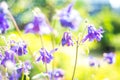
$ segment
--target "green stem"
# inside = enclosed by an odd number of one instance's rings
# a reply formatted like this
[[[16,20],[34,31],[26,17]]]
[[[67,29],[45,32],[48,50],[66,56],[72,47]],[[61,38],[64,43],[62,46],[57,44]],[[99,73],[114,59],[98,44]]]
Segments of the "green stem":
[[[24,73],[22,71],[22,76],[21,80],[24,80]]]
[[[54,33],[52,30],[51,37],[51,41],[53,50],[55,45],[55,40]],[[55,62],[55,55],[53,53],[54,60],[53,58],[52,65],[52,71],[54,74]],[[55,28],[56,20],[53,22],[53,28]],[[52,75],[52,80],[54,80],[54,75]]]
[[[29,76],[27,74],[26,76],[26,80],[30,80]]]
[[[44,45],[42,35],[40,35],[40,39],[42,47],[43,49],[44,47]],[[48,72],[47,67],[47,63],[45,62],[45,67],[46,73]],[[46,57],[45,56],[45,60],[46,61]]]
[[[40,35],[40,39],[42,48],[44,48],[44,45],[42,35]]]
[[[76,49],[76,54],[74,67],[72,78],[72,80],[74,80],[74,77],[76,69],[77,63],[78,53],[78,49],[79,45],[78,47],[78,42],[77,40]]]

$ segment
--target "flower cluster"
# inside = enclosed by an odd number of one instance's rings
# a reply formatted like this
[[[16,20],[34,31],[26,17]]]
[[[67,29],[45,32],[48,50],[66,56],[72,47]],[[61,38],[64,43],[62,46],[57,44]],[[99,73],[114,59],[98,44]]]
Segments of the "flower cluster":
[[[28,71],[31,70],[32,67],[31,66],[30,62],[26,61],[25,62],[21,62],[19,58],[17,57],[22,56],[23,53],[27,51],[27,46],[23,45],[22,42],[18,42],[19,44],[20,45],[16,44],[18,45],[15,45],[15,41],[12,40],[10,44],[10,48],[7,49],[9,50],[5,50],[5,51],[0,53],[0,63],[3,68],[3,69],[7,69],[6,74],[7,74],[6,77],[7,78],[10,80],[19,80],[19,79],[22,75],[23,72],[25,74],[23,75],[27,75],[31,72]],[[20,51],[19,48],[23,49]],[[1,70],[0,74],[2,72]],[[0,79],[2,80],[4,78]],[[14,46],[13,44],[14,42]],[[21,46],[20,44],[21,43]]]
[[[10,50],[14,51],[17,55],[22,56],[23,54],[27,54],[28,50],[27,52],[27,46],[25,42],[24,41],[20,42],[16,42],[13,40],[11,40],[10,43]]]

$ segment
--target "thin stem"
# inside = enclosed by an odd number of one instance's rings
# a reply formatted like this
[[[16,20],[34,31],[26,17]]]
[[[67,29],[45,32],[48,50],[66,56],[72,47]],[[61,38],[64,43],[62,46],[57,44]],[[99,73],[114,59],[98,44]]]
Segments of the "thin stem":
[[[54,50],[55,43],[54,39],[55,40],[54,34],[53,30],[51,34],[51,39],[52,47]],[[54,74],[55,62],[55,55],[53,53],[54,60],[53,58],[52,65],[52,71]],[[56,20],[53,22],[53,28],[55,28]],[[52,80],[54,80],[54,75],[52,75]]]
[[[79,46],[80,45],[84,36],[85,32],[87,28],[87,26],[86,26],[83,31],[80,41],[77,42],[79,42]]]
[[[22,38],[22,37],[20,33],[21,32],[14,18],[10,12],[8,12],[8,14],[12,20],[15,28],[16,28],[17,31],[19,36]]]
[[[45,67],[46,73],[48,72],[47,65],[46,61],[45,63]]]
[[[42,47],[43,49],[44,47],[44,45],[42,35],[40,35],[40,39]],[[46,57],[45,58],[45,66],[46,74],[48,72],[47,68]]]
[[[22,71],[22,76],[21,80],[24,80],[24,73]]]
[[[74,67],[72,78],[72,80],[74,80],[74,77],[76,69],[77,62],[78,54],[78,49],[79,45],[78,47],[78,42],[77,40],[76,49],[76,54]]]
[[[30,80],[29,76],[27,74],[26,76],[26,80]]]
[[[44,48],[44,45],[42,35],[40,35],[40,39],[42,48]]]

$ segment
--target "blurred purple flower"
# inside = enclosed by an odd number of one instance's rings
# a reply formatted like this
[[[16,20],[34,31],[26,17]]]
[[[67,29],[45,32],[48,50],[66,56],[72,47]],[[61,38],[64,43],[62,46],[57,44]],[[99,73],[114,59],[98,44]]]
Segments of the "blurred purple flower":
[[[113,64],[115,61],[115,54],[112,52],[108,53],[105,53],[103,54],[105,62],[106,60],[108,64]]]
[[[50,72],[48,72],[49,80],[53,80],[53,76],[54,78],[54,80],[61,80],[59,79],[64,77],[64,71],[61,69],[55,69],[54,71]]]
[[[40,51],[40,55],[37,59],[37,61],[43,60],[41,61],[44,63],[50,63],[53,58],[53,55],[52,55],[56,50],[57,52],[57,48],[54,49],[49,52],[44,48],[41,48]]]
[[[13,72],[13,73],[9,75],[9,80],[19,80],[20,75],[18,78],[18,74],[21,74],[19,73]]]
[[[22,68],[18,68],[16,71],[12,72],[13,73],[9,75],[9,80],[19,80],[20,76],[21,78],[22,72]]]
[[[24,72],[25,74],[29,74],[29,70],[33,69],[32,68],[32,66],[30,62],[29,61],[25,61],[23,67]]]
[[[67,32],[64,32],[64,34],[62,40],[62,46],[67,45],[67,46],[71,46],[72,45],[73,47],[73,42],[71,36],[71,34]]]
[[[88,60],[89,64],[89,66],[93,67],[94,66],[99,66],[99,63],[94,57],[90,56]]]
[[[41,13],[39,14],[34,16],[34,17],[33,21],[28,24],[25,28],[25,33],[29,33],[40,34],[49,34],[52,30],[52,29],[48,23],[47,22],[44,15]]]
[[[10,51],[5,51],[5,53],[3,54],[5,54],[2,60],[1,61],[1,65],[6,66],[6,61],[11,61],[13,63],[17,62],[15,61],[14,52]]]
[[[73,9],[73,5],[75,4],[72,3],[70,4],[65,8],[62,10],[61,11],[59,14],[60,18],[60,22],[63,27],[66,27],[72,29],[77,29],[77,28],[79,25],[81,21],[81,18],[79,14],[76,10]]]
[[[89,25],[88,28],[88,34],[83,38],[82,42],[84,42],[88,39],[90,40],[88,41],[93,41],[95,39],[98,41],[100,41],[103,36],[102,37],[102,33],[104,33],[103,29],[102,28],[101,26],[97,31],[96,29],[93,25]]]
[[[11,73],[13,74],[10,74],[9,79],[10,80],[19,80],[19,79],[22,75],[23,70],[24,72],[24,74],[28,75],[29,73],[30,68],[31,70],[31,65],[29,61],[26,61],[22,64],[17,66],[16,70]]]
[[[27,54],[28,50],[27,52],[27,44],[26,46],[25,42],[20,42],[16,43],[16,42],[12,40],[10,44],[10,50],[14,51],[16,53],[20,56],[24,55],[22,54]]]
[[[4,34],[7,30],[9,27],[8,22],[6,16],[6,15],[0,7],[0,34]]]

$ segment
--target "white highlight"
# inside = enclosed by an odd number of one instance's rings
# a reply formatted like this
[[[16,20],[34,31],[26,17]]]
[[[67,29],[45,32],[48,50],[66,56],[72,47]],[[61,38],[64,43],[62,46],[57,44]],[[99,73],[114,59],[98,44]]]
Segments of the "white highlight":
[[[120,8],[120,0],[109,0],[110,3],[113,8]]]

